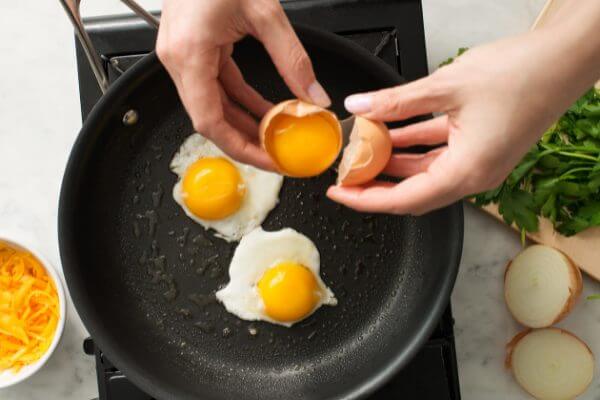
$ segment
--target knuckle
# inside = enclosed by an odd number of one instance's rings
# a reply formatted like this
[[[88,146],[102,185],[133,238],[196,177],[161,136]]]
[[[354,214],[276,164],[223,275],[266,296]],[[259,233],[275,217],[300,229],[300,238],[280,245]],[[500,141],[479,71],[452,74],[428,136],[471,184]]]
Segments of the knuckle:
[[[170,57],[170,50],[169,46],[165,44],[164,40],[158,40],[156,44],[156,53],[159,59],[160,60],[164,63],[169,61]]]
[[[210,48],[210,45],[205,38],[182,32],[167,42],[165,41],[159,41],[156,46],[157,54],[161,60],[165,59],[165,60],[177,63],[181,63],[200,58],[204,56],[206,49]]]
[[[203,136],[210,137],[213,130],[221,121],[221,117],[214,115],[204,115],[201,117],[192,117],[193,127],[197,132],[202,134]]]
[[[192,124],[195,131],[203,135],[204,136],[208,137],[207,132],[207,128],[206,130],[207,125],[205,120],[193,118],[192,120]]]
[[[156,45],[156,52],[158,57],[163,63],[168,64],[177,63],[181,58],[182,47],[176,43],[172,42],[159,41]]]
[[[303,47],[299,41],[295,41],[290,49],[290,53],[289,58],[291,67],[293,71],[300,74],[309,72],[312,68],[311,62]]]
[[[156,53],[160,61],[164,64],[171,64],[176,61],[178,50],[178,46],[163,37],[159,36],[155,47]]]
[[[446,98],[453,93],[460,87],[457,82],[456,78],[453,77],[452,71],[445,70],[445,68],[441,68],[428,77],[428,85],[426,85],[425,89],[427,97],[434,99],[442,99]]]
[[[255,22],[259,28],[265,24],[271,24],[275,22],[280,16],[280,8],[279,3],[269,0],[267,1],[259,1],[253,2],[254,4],[251,10],[251,14],[252,18]]]
[[[393,89],[389,90],[378,93],[376,101],[379,104],[375,107],[380,110],[385,114],[392,113],[402,113],[405,107],[405,105],[397,91]]]

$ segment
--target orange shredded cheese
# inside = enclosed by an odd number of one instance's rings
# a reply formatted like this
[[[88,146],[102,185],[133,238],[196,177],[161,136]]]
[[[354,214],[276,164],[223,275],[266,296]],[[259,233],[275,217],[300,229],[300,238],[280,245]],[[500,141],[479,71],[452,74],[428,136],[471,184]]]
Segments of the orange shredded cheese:
[[[7,370],[18,372],[23,366],[33,363],[42,357],[52,343],[59,319],[59,300],[57,291],[53,281],[39,261],[32,254],[12,247],[0,241],[0,372]]]

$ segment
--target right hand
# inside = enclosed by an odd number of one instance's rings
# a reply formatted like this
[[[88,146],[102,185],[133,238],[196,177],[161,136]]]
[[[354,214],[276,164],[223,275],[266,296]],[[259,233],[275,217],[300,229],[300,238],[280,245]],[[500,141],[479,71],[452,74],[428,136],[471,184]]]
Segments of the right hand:
[[[288,20],[278,0],[165,0],[156,47],[157,55],[171,76],[195,129],[216,144],[232,158],[270,170],[274,169],[273,163],[257,143],[257,122],[240,107],[246,108],[256,117],[261,117],[273,105],[246,83],[240,70],[232,58],[233,44],[248,34],[262,42],[284,80],[294,95],[303,100],[325,107],[330,105],[329,97],[316,80],[311,62]]]
[[[326,194],[333,200],[360,211],[419,215],[452,203],[468,195],[496,188],[543,133],[595,80],[600,66],[600,55],[593,43],[572,45],[580,40],[576,35],[559,43],[555,39],[560,32],[539,30],[471,49],[452,63],[429,76],[404,85],[373,92],[354,95],[346,99],[347,111],[378,121],[400,121],[411,117],[439,112],[442,116],[391,130],[392,142],[399,148],[421,145],[442,145],[424,154],[394,153],[385,170],[385,174],[406,178],[398,184],[375,181],[360,187],[332,186]]]

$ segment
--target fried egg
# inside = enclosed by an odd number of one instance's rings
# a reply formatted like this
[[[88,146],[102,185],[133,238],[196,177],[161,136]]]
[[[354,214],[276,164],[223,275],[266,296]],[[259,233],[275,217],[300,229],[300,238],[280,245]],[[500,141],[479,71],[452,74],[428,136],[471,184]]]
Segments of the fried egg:
[[[179,178],[173,189],[173,198],[183,209],[187,216],[207,229],[213,228],[218,236],[228,241],[238,241],[245,234],[260,226],[268,214],[278,204],[278,197],[284,178],[278,174],[260,170],[254,167],[237,162],[228,157],[213,143],[196,132],[187,138],[171,161],[170,168]]]
[[[312,314],[322,305],[336,305],[337,301],[332,291],[325,285],[320,276],[320,255],[314,243],[306,236],[290,228],[272,232],[268,232],[259,227],[243,237],[235,251],[229,267],[229,283],[215,294],[217,298],[229,312],[244,320],[261,320],[289,327]]]

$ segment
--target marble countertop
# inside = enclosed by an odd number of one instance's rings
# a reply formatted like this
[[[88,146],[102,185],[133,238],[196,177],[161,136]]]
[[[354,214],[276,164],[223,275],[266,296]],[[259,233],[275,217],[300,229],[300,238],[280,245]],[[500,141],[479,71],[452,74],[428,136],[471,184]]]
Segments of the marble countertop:
[[[0,166],[0,230],[16,231],[28,237],[56,266],[60,266],[56,225],[59,188],[68,153],[80,127],[80,116],[72,31],[58,1],[14,1],[0,13]],[[507,228],[467,205],[465,219],[465,236],[462,265],[452,298],[461,389],[464,400],[529,399],[503,368],[504,344],[519,330],[505,309],[502,293],[502,276],[506,262],[520,250],[519,238]],[[458,47],[469,46],[527,30],[542,6],[545,0],[514,0],[492,1],[466,0],[423,0],[428,55],[431,68],[455,52]],[[87,334],[71,304],[69,304],[67,325],[60,345],[45,368],[26,382],[0,392],[1,400],[87,400],[97,396],[93,359],[82,353],[82,342]],[[596,354],[600,354],[600,303],[584,300],[560,326],[571,330],[587,342]],[[83,15],[96,15],[125,12],[125,8],[116,0],[85,0]],[[593,385],[581,399],[596,399],[600,390],[599,368]],[[600,292],[600,284],[585,278],[584,295]],[[160,0],[146,0],[141,3],[152,9],[160,8]]]

